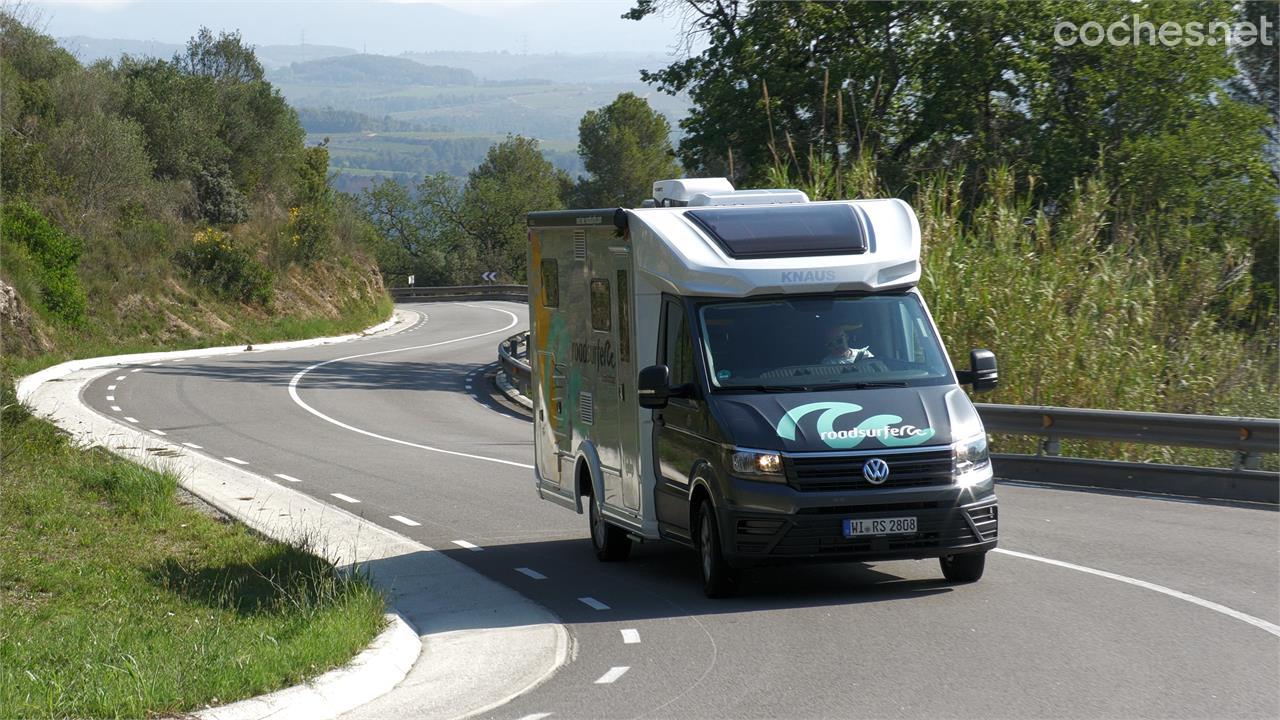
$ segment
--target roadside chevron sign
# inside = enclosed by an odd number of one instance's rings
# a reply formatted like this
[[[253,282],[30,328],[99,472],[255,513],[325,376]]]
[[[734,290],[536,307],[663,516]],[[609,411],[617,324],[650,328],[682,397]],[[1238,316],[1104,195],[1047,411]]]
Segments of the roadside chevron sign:
[[[482,279],[486,282],[495,282],[497,278],[498,273],[495,271],[489,271],[482,274]]]

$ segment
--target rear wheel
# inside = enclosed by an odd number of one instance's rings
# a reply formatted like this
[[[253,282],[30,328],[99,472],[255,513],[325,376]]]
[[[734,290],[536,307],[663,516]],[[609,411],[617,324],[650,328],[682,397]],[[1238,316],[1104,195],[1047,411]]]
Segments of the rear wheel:
[[[608,522],[603,516],[597,500],[592,496],[588,496],[589,506],[588,512],[592,544],[597,558],[602,561],[622,561],[628,558],[631,548],[631,539],[624,530]]]
[[[984,573],[986,552],[980,552],[940,557],[940,563],[942,572],[948,581],[962,583],[974,582],[980,579]]]
[[[703,501],[699,507],[697,535],[697,543],[704,594],[710,598],[721,598],[732,594],[737,580],[737,572],[724,560],[714,509],[709,501]]]

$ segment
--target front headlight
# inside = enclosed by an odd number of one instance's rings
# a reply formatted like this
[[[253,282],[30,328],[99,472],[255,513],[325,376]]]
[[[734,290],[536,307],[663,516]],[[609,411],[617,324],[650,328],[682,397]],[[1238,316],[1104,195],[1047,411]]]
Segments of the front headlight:
[[[775,453],[736,447],[731,451],[730,464],[735,475],[746,478],[765,481],[778,482],[786,482],[781,455]]]
[[[956,485],[963,487],[971,487],[991,479],[993,475],[986,435],[985,433],[956,442],[952,444],[953,467],[953,480]]]

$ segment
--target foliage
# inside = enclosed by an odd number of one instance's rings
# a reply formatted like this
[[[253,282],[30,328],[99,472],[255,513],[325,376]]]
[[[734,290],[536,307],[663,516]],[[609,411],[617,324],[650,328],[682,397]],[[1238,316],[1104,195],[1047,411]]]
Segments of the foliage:
[[[322,256],[330,247],[334,233],[334,193],[329,183],[328,174],[329,155],[325,144],[305,149],[300,158],[296,171],[295,194],[296,205],[289,210],[289,223],[287,229],[289,258],[302,262],[310,262]]]
[[[22,201],[11,201],[0,206],[0,234],[3,238],[6,262],[19,261],[29,258],[34,266],[42,305],[49,313],[69,323],[78,324],[85,320],[86,296],[76,272],[77,265],[83,248],[80,240],[64,233],[46,219],[39,211]],[[21,257],[11,257],[20,253]]]
[[[276,82],[319,83],[323,84],[348,83],[374,83],[381,86],[424,85],[428,86],[449,85],[477,85],[478,80],[472,71],[451,67],[424,64],[402,57],[394,57],[372,54],[360,54],[325,58],[295,63],[272,73]]]
[[[652,185],[655,180],[678,177],[680,173],[669,138],[670,126],[663,116],[653,111],[645,100],[631,93],[622,93],[610,105],[586,113],[579,126],[579,154],[590,177],[580,179],[574,194],[578,207],[638,207],[643,200],[652,196]]]
[[[223,165],[201,169],[195,177],[195,188],[200,218],[219,225],[230,225],[245,221],[249,215],[247,198],[236,186],[229,169]]]
[[[233,243],[227,234],[212,228],[195,232],[191,244],[178,252],[176,262],[188,272],[197,284],[225,297],[243,302],[265,306],[270,303],[273,293],[273,274],[266,266],[256,259],[250,251]]]
[[[361,203],[375,228],[387,241],[378,252],[385,276],[398,283],[409,274],[417,275],[416,285],[478,282],[481,273],[495,270],[507,281],[524,281],[527,239],[525,217],[531,211],[563,208],[570,182],[566,173],[556,170],[542,155],[536,141],[518,135],[491,146],[484,161],[470,173],[464,186],[443,174],[423,179],[413,192],[393,180],[382,181],[362,194]]]

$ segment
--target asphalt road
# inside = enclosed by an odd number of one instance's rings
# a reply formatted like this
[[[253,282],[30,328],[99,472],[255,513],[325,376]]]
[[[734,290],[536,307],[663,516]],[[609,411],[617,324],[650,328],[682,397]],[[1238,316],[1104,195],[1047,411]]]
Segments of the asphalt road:
[[[760,569],[749,573],[737,598],[715,601],[702,597],[693,553],[664,543],[645,543],[627,563],[601,564],[591,554],[585,518],[537,498],[532,479],[531,423],[496,397],[490,381],[498,341],[526,326],[525,307],[510,302],[401,305],[424,319],[408,332],[331,346],[164,363],[110,372],[84,390],[89,405],[358,514],[440,550],[547,607],[564,621],[573,639],[573,659],[545,683],[487,717],[621,718],[1176,717],[1183,718],[1280,717],[1280,514],[1266,509],[1001,484],[1001,549],[1021,554],[992,553],[982,582],[954,587],[943,582],[935,560]]]

